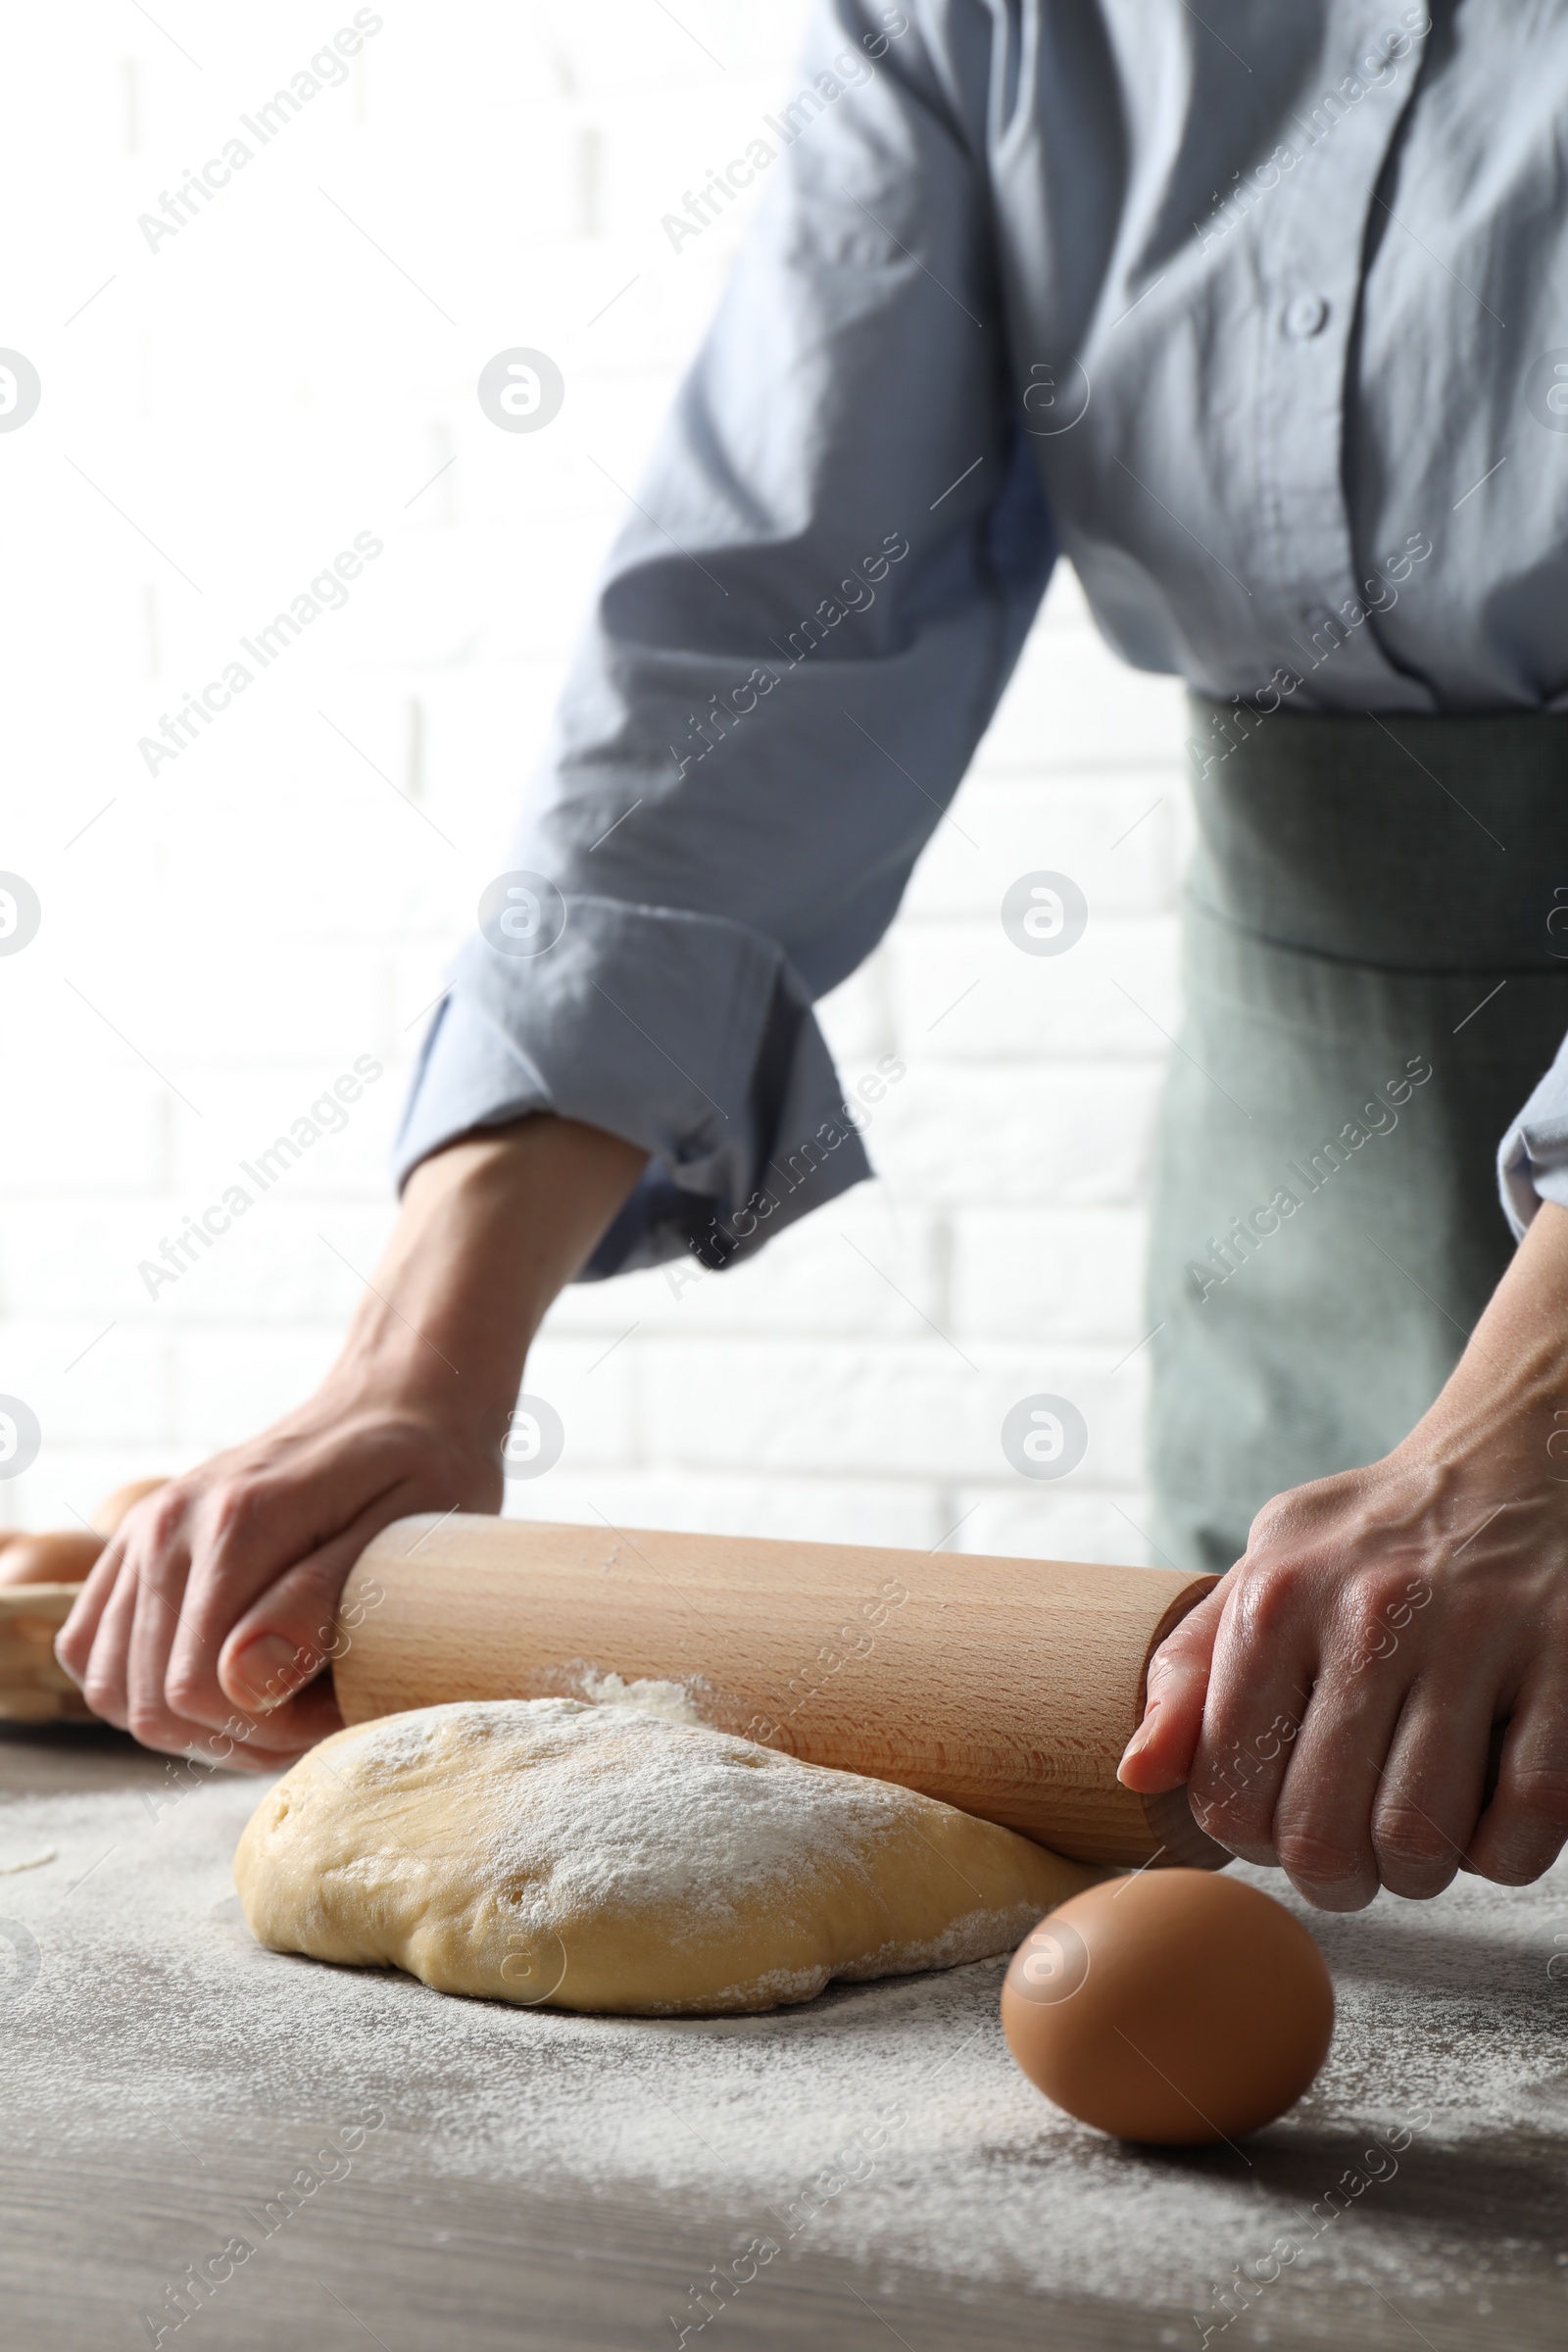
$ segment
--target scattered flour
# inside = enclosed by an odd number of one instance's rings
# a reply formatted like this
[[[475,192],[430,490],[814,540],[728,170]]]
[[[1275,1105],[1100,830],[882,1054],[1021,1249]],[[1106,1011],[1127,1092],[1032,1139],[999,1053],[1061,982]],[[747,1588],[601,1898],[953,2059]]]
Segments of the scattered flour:
[[[1316,2328],[1309,2298],[1332,2286],[1396,2297],[1419,2333],[1439,2297],[1461,2298],[1539,2267],[1568,2142],[1563,2054],[1568,1992],[1546,1970],[1568,1939],[1568,1868],[1517,1891],[1463,1878],[1433,1904],[1384,1902],[1353,1918],[1309,1917],[1336,1971],[1342,2022],[1329,2063],[1301,2107],[1239,2154],[1142,2152],[1110,2143],[1050,2109],[1010,2064],[996,2016],[1001,1963],[833,1990],[807,2006],[755,2018],[665,2022],[580,2017],[444,1997],[400,1975],[326,1967],[260,1950],[240,1920],[229,1870],[236,1839],[261,1791],[256,1781],[218,1775],[150,1817],[134,1792],[25,1798],[0,1806],[0,1846],[23,1853],[51,1842],[61,1858],[7,1885],[3,1934],[24,1930],[37,1944],[37,1979],[4,2009],[6,2129],[97,2164],[203,2118],[245,2142],[262,2114],[349,2115],[375,2101],[424,2176],[527,2189],[545,2178],[594,2190],[649,2187],[711,2230],[715,2262],[740,2231],[769,2231],[852,2146],[803,2243],[866,2264],[1140,2304],[1152,2312],[1150,2345],[1198,2342],[1187,2314],[1207,2311],[1212,2286],[1294,2228],[1379,2128],[1430,2114],[1392,2185],[1375,2185],[1310,2246],[1257,2311],[1259,2325],[1288,2305],[1292,2329]],[[1241,1874],[1278,1893],[1273,1873]],[[1258,2339],[1237,2327],[1224,2346]]]

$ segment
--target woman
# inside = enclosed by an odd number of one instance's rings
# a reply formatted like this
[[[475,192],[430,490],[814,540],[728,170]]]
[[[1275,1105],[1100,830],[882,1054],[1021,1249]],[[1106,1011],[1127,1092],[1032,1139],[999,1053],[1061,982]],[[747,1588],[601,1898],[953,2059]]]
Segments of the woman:
[[[500,1446],[531,1333],[560,1284],[691,1250],[719,1267],[867,1172],[810,1008],[878,939],[1006,680],[1058,549],[1070,555],[1103,632],[1131,662],[1188,679],[1200,839],[1187,908],[1187,1022],[1165,1107],[1152,1252],[1153,1460],[1166,1554],[1230,1573],[1163,1648],[1123,1777],[1145,1789],[1182,1782],[1211,1832],[1330,1908],[1437,1891],[1460,1867],[1518,1882],[1547,1867],[1568,1830],[1568,1557],[1557,1430],[1568,1426],[1568,1074],[1554,1068],[1503,1147],[1516,1256],[1491,1192],[1493,1148],[1568,1030],[1553,891],[1568,879],[1562,706],[1568,702],[1568,365],[1548,294],[1567,257],[1555,153],[1568,83],[1565,12],[1395,9],[1373,42],[1348,0],[1192,10],[1139,0],[932,0],[911,11],[822,0],[797,92],[663,230],[680,253],[751,172],[769,184],[744,256],[608,569],[545,772],[429,1037],[399,1145],[404,1208],[388,1259],[324,1389],[287,1421],[144,1503],[103,1556],[61,1642],[94,1705],[155,1745],[198,1750],[232,1718],[259,1764],[291,1754],[333,1721],[314,1644],[351,1559],[395,1515],[498,1503]]]

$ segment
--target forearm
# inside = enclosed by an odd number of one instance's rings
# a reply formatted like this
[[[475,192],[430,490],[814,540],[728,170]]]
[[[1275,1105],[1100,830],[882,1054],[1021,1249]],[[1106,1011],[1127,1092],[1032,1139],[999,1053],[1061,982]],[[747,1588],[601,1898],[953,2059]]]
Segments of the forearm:
[[[534,1114],[508,1127],[463,1139],[428,1157],[410,1176],[396,1228],[350,1328],[331,1385],[359,1391],[370,1386],[447,1418],[504,1416],[515,1397],[528,1347],[552,1299],[578,1270],[636,1183],[646,1157],[640,1150],[601,1130],[546,1114]]]
[[[1555,1432],[1564,1432],[1560,1453],[1568,1454],[1568,1209],[1546,1200],[1540,1207],[1442,1394],[1396,1451],[1396,1458],[1446,1470],[1464,1468],[1485,1479],[1489,1471],[1536,1486],[1548,1477],[1568,1475],[1568,1462],[1555,1469],[1550,1446]]]

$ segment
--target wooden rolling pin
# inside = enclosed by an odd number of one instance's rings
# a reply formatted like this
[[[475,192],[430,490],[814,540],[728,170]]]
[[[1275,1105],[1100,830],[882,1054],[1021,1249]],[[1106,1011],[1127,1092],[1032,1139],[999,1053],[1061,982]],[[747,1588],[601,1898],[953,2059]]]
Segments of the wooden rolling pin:
[[[90,1722],[95,1720],[78,1689],[55,1660],[53,1643],[80,1589],[78,1584],[39,1583],[0,1589],[0,1720],[34,1724],[54,1721]]]
[[[447,1700],[603,1694],[606,1676],[680,1684],[705,1722],[817,1762],[903,1784],[1017,1830],[1073,1858],[1128,1865],[1218,1865],[1230,1858],[1196,1827],[1183,1789],[1146,1798],[1119,1786],[1114,1767],[1142,1712],[1147,1662],[1155,1646],[1216,1580],[1144,1569],[531,1523],[458,1514],[405,1519],[385,1529],[361,1557],[343,1592],[333,1669],[338,1701],[348,1723]]]

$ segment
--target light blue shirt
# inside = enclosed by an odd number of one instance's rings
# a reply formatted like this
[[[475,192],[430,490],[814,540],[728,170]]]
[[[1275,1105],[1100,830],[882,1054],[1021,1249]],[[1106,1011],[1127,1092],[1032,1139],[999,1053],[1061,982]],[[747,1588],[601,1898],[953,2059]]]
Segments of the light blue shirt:
[[[1562,139],[1568,117],[1568,6],[1274,0],[914,0],[906,10],[821,0],[795,91],[742,164],[767,183],[736,270],[608,564],[502,888],[431,1025],[398,1143],[398,1174],[457,1134],[547,1106],[643,1145],[650,1169],[588,1270],[607,1274],[689,1250],[721,1264],[869,1171],[811,1006],[874,947],[996,708],[1059,551],[1071,558],[1105,638],[1137,666],[1179,673],[1204,693],[1321,710],[1412,712],[1568,709],[1568,368]],[[1568,1165],[1568,1072],[1556,1073],[1503,1148],[1515,1224]],[[708,190],[684,225],[697,235],[721,199]]]

